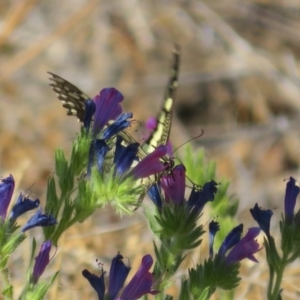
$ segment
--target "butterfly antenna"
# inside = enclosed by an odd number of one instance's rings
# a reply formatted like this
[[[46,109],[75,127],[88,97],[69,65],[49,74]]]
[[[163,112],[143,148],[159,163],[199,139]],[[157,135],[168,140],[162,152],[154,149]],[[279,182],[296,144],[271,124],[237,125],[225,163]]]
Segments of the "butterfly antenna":
[[[176,148],[175,149],[172,153],[171,157],[172,156],[173,156],[176,151],[177,151],[183,146],[201,137],[202,135],[203,137],[204,131],[205,130],[201,129],[201,133],[195,137],[194,137],[189,140],[188,140]]]

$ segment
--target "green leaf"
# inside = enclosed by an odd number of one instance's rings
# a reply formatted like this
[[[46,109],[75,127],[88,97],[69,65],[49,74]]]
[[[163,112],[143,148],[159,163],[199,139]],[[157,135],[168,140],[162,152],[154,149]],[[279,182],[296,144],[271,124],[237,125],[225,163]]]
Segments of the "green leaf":
[[[210,297],[210,289],[208,286],[197,299],[198,300],[208,300]]]
[[[12,299],[13,297],[13,287],[14,286],[10,285],[6,287],[2,290],[2,295],[6,296],[8,299]]]

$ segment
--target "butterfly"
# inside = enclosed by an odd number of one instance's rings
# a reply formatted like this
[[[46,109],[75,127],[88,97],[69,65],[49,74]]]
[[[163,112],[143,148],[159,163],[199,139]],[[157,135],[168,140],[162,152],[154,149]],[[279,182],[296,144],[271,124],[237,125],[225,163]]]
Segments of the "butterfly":
[[[180,49],[178,45],[175,45],[173,51],[173,59],[171,73],[165,93],[163,104],[161,110],[156,119],[156,126],[148,138],[144,142],[142,147],[139,147],[138,154],[140,159],[144,158],[147,154],[152,152],[158,145],[166,145],[169,139],[171,129],[174,98],[175,93],[178,83],[178,79],[180,59]],[[85,101],[92,98],[87,95],[74,85],[65,79],[53,73],[47,72],[51,75],[50,79],[51,81],[50,85],[57,95],[58,99],[62,102],[62,106],[67,109],[67,115],[76,116],[82,124],[83,123],[85,112]],[[125,130],[119,133],[119,134],[127,144],[136,142],[135,140],[128,131]]]

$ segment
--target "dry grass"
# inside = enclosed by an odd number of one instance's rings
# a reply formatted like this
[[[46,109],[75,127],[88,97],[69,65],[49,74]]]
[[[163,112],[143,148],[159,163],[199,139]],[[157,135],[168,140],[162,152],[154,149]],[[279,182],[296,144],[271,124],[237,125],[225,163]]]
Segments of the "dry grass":
[[[218,174],[232,179],[232,190],[241,200],[239,219],[244,221],[246,229],[254,224],[247,213],[250,206],[257,201],[269,208],[277,207],[276,214],[280,215],[285,185],[283,180],[291,175],[299,179],[300,149],[299,123],[300,105],[299,57],[300,39],[300,1],[240,1],[236,0],[214,1],[98,1],[94,0],[38,1],[31,0],[13,1],[0,1],[0,98],[0,128],[1,132],[0,155],[1,175],[13,173],[21,189],[28,191],[44,201],[46,180],[53,169],[53,151],[58,145],[68,150],[71,141],[79,127],[75,119],[65,117],[65,112],[49,87],[46,71],[52,71],[71,81],[91,96],[105,86],[114,86],[125,94],[127,109],[133,111],[136,119],[144,120],[158,111],[167,79],[172,46],[175,41],[182,46],[182,60],[180,82],[176,101],[172,142],[179,144],[198,134],[203,127],[205,134],[194,147],[204,146],[210,158],[218,161]],[[105,211],[69,231],[61,243],[49,274],[56,268],[61,270],[56,286],[51,290],[49,299],[93,299],[94,294],[81,274],[82,268],[91,267],[96,256],[104,261],[107,269],[111,256],[119,250],[137,265],[143,253],[152,252],[151,240],[141,213],[131,219],[119,220],[113,213]],[[239,289],[235,299],[260,299],[267,273],[263,255],[260,264],[244,269],[244,283]],[[299,290],[299,264],[297,263],[287,272],[285,299],[295,299],[295,291]],[[14,257],[13,275],[20,287],[26,267],[26,254]]]

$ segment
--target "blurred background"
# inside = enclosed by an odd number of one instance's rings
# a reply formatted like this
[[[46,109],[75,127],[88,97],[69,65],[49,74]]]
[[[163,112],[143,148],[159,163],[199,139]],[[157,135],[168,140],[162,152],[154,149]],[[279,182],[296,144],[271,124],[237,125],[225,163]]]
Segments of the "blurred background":
[[[282,210],[285,186],[284,180],[292,176],[299,179],[300,149],[299,117],[300,109],[299,51],[300,47],[300,1],[237,0],[209,1],[171,1],[143,0],[111,1],[82,0],[50,1],[24,0],[16,1],[0,0],[0,168],[2,177],[13,173],[19,190],[45,201],[46,181],[54,169],[53,160],[54,148],[61,147],[67,151],[80,126],[75,117],[68,117],[49,85],[47,70],[56,73],[74,84],[89,95],[93,96],[105,87],[113,86],[123,92],[125,111],[133,111],[135,120],[143,121],[159,112],[168,79],[173,43],[179,43],[182,52],[179,83],[174,111],[171,139],[176,147],[204,130],[204,135],[192,143],[195,148],[204,147],[208,158],[217,161],[218,177],[231,180],[230,192],[240,199],[238,219],[243,221],[245,228],[255,225],[248,211],[257,201],[262,207],[274,209],[275,220],[279,218]],[[56,270],[62,270],[49,295],[49,299],[95,299],[95,293],[80,273],[85,267],[97,274],[95,257],[104,263],[104,268],[109,271],[110,261],[117,251],[130,258],[133,268],[139,265],[144,253],[152,253],[152,236],[148,233],[146,223],[141,212],[137,212],[133,218],[120,218],[107,209],[98,212],[92,219],[69,230],[59,246],[54,260],[44,277],[48,277]],[[238,290],[236,298],[261,299],[261,292],[265,290],[264,281],[267,275],[265,259],[262,252],[259,265],[250,264],[243,276],[244,283]],[[11,267],[17,295],[22,287],[28,265],[26,261],[30,254],[23,250],[12,259]],[[299,265],[294,265],[285,281],[285,299],[296,299],[291,291],[300,288],[295,284],[299,278]],[[32,236],[42,239],[40,229],[33,229],[21,249],[30,245]]]

